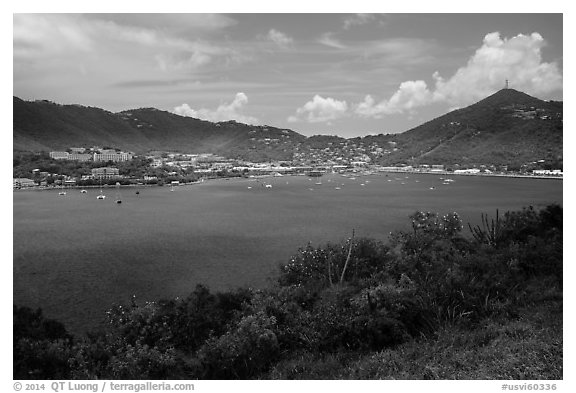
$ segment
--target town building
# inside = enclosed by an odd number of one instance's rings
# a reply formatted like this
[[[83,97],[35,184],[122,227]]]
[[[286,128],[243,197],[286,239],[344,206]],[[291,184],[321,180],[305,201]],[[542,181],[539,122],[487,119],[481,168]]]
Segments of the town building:
[[[87,161],[91,161],[92,159],[92,155],[90,154],[74,153],[70,153],[67,159],[70,160],[75,160],[84,162]]]
[[[49,153],[50,158],[57,160],[64,159],[62,160],[67,160],[69,156],[69,153],[65,151],[53,151]]]
[[[118,168],[110,167],[104,167],[100,168],[96,168],[92,169],[92,176],[94,179],[98,179],[102,180],[118,178],[119,176],[119,170]]]
[[[13,188],[18,188],[33,187],[37,184],[32,179],[26,178],[14,178],[13,181]]]
[[[105,162],[109,161],[116,162],[120,162],[132,160],[132,156],[133,157],[131,153],[117,152],[106,152],[104,153],[94,153],[93,158],[94,162]]]

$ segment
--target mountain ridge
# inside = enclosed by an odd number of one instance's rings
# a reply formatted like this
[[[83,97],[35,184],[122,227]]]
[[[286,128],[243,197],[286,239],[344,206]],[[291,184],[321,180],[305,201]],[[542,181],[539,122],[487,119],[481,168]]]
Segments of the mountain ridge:
[[[363,146],[378,146],[384,154],[371,154],[372,161],[382,164],[468,164],[487,163],[503,165],[512,162],[522,162],[535,159],[562,160],[562,117],[563,103],[558,101],[544,101],[513,89],[503,89],[467,107],[454,110],[401,133],[343,139],[322,135],[307,137],[293,130],[264,125],[256,126],[230,121],[216,123],[179,115],[154,108],[140,108],[113,113],[100,108],[58,104],[48,101],[25,101],[13,96],[14,115],[13,136],[13,150],[38,151],[58,150],[74,146],[106,145],[141,153],[152,150],[184,151],[192,153],[211,153],[254,161],[291,160],[296,151],[316,151],[331,147],[338,142],[351,141]]]

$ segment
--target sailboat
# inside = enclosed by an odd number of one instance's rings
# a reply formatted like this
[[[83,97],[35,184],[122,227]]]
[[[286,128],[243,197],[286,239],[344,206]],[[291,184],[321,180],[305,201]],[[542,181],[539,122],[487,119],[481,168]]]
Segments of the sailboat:
[[[97,197],[97,199],[101,200],[105,199],[105,195],[103,195],[102,185],[102,181],[100,178],[100,193]]]
[[[117,204],[121,204],[122,203],[120,191],[120,184],[118,181],[116,184],[117,191],[116,196],[116,202]]]

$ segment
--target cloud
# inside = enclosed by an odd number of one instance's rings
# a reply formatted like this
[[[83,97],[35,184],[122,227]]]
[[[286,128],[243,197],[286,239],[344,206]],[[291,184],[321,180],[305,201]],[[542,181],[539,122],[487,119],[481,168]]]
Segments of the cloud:
[[[214,63],[218,60],[220,65],[239,60],[238,51],[233,48],[214,44],[204,41],[193,35],[187,38],[185,34],[175,34],[175,28],[170,29],[161,27],[171,21],[180,20],[179,25],[182,29],[186,18],[182,19],[176,15],[161,15],[156,23],[145,24],[146,21],[152,21],[151,16],[141,15],[120,15],[114,14],[97,16],[77,14],[14,14],[13,22],[14,56],[15,61],[25,60],[26,64],[41,63],[44,68],[47,63],[55,63],[64,58],[70,63],[88,61],[88,56],[97,61],[106,58],[109,63],[120,62],[128,63],[127,58],[134,63],[139,62],[145,66],[154,65],[164,71],[177,70],[193,70],[201,66]],[[204,26],[207,30],[210,26],[222,28],[232,23],[217,16],[207,15]]]
[[[117,13],[99,14],[95,13],[93,14],[85,14],[85,18],[100,20],[109,22],[111,21],[119,25],[146,28],[155,28],[164,31],[179,33],[188,33],[196,35],[204,33],[209,33],[225,29],[229,27],[237,24],[236,20],[224,14],[196,13]]]
[[[268,32],[267,37],[267,39],[271,40],[273,42],[277,45],[283,48],[290,46],[293,42],[293,38],[292,38],[285,34],[277,30],[273,29],[272,29]]]
[[[383,115],[398,114],[406,112],[412,113],[417,108],[431,103],[433,99],[433,94],[428,88],[427,83],[421,80],[415,81],[407,81],[402,83],[390,99],[376,103],[374,99],[369,95],[365,97],[364,101],[357,105],[355,109],[355,113],[364,117],[372,117],[379,118]]]
[[[257,124],[260,122],[257,118],[240,113],[243,106],[248,103],[248,98],[246,94],[242,92],[238,92],[231,103],[225,103],[220,105],[214,110],[204,108],[196,110],[193,109],[186,103],[174,108],[173,113],[183,116],[197,118],[214,122],[234,120],[242,123],[251,124]]]
[[[289,123],[290,122],[306,121],[312,123],[327,122],[341,118],[347,114],[348,108],[346,101],[340,101],[329,97],[325,98],[319,95],[315,95],[312,100],[307,102],[301,107],[296,110],[296,115],[288,118]]]
[[[539,95],[562,89],[562,75],[556,62],[548,63],[542,61],[541,48],[546,44],[543,38],[538,32],[527,35],[520,34],[511,38],[501,38],[497,31],[484,36],[483,44],[468,61],[467,65],[458,69],[454,75],[446,80],[437,73],[433,75],[436,82],[436,88],[434,95],[436,101],[445,101],[452,105],[462,105],[469,104],[502,88],[506,79],[510,80],[510,87],[532,94]]]
[[[31,59],[37,57],[46,57],[52,55],[59,55],[71,51],[88,52],[93,49],[94,41],[88,32],[84,31],[82,24],[75,19],[60,15],[53,15],[49,17],[37,14],[14,14],[13,19],[13,27],[14,57]]]
[[[333,37],[334,33],[330,32],[329,32],[322,34],[320,38],[316,41],[324,45],[334,48],[339,49],[343,49],[347,47],[341,43],[341,42],[334,38]]]
[[[361,13],[357,13],[352,16],[345,19],[344,22],[344,29],[348,30],[349,29],[354,26],[357,26],[366,24],[370,22],[375,19],[375,14]]]
[[[545,94],[562,89],[562,74],[556,62],[548,63],[542,61],[541,49],[546,43],[540,34],[534,33],[528,36],[521,34],[509,39],[500,37],[499,33],[495,32],[486,35],[481,46],[469,59],[466,65],[458,69],[452,77],[445,79],[436,71],[432,76],[435,82],[433,89],[428,87],[425,81],[421,80],[402,82],[398,89],[389,99],[378,102],[370,95],[366,96],[363,102],[355,105],[355,113],[364,117],[381,117],[385,115],[405,113],[413,113],[416,108],[435,103],[445,103],[455,108],[471,104],[503,88],[506,80],[510,80],[510,87],[535,95]]]

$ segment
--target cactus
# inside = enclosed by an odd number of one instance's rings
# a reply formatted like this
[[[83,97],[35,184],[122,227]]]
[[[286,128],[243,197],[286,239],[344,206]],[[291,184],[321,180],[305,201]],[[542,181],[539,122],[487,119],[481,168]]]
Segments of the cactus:
[[[483,213],[481,214],[482,220],[482,228],[480,225],[476,225],[476,227],[472,227],[469,223],[468,225],[471,232],[475,240],[480,243],[483,243],[496,248],[502,240],[503,236],[503,227],[499,218],[499,212],[497,208],[496,213],[496,220],[492,219],[489,222],[488,215]]]

